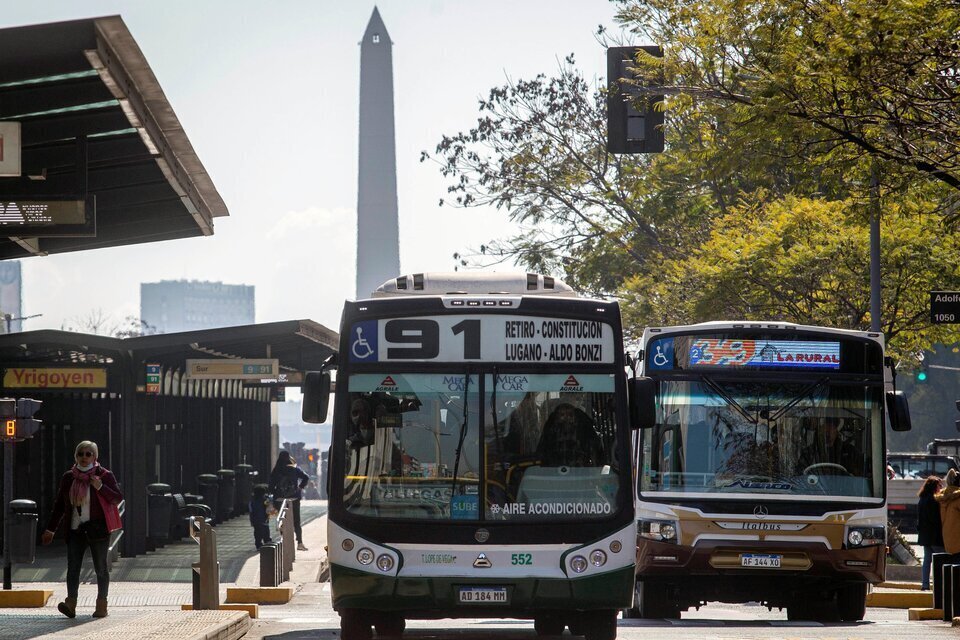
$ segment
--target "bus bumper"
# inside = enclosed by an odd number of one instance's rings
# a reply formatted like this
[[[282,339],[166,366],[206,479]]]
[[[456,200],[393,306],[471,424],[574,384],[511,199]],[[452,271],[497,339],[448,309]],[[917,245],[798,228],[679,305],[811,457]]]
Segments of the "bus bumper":
[[[408,618],[433,619],[447,617],[534,617],[536,613],[551,610],[606,610],[632,607],[635,575],[632,566],[588,577],[568,579],[538,578],[509,579],[461,577],[393,577],[377,575],[331,563],[332,604],[336,610],[349,609],[401,612]],[[486,587],[506,587],[509,601],[503,604],[463,604],[459,602],[460,587]]]

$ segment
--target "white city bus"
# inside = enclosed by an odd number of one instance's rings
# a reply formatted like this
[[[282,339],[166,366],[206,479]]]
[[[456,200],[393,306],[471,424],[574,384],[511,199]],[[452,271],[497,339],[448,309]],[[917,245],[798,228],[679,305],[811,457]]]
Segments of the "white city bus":
[[[757,601],[771,607],[786,608],[789,619],[862,620],[868,584],[884,580],[887,512],[885,502],[885,422],[897,431],[911,428],[904,396],[894,390],[892,372],[881,334],[781,323],[711,322],[688,326],[647,328],[642,337],[642,372],[655,382],[657,405],[656,425],[639,433],[637,443],[639,529],[636,607],[630,611],[634,616],[678,618],[681,611],[712,601],[737,602]]]
[[[346,303],[343,313],[337,369],[330,467],[328,542],[333,605],[340,615],[343,640],[368,639],[374,627],[380,635],[400,635],[406,620],[469,617],[533,618],[537,634],[559,635],[567,626],[591,640],[615,639],[617,611],[633,604],[636,541],[631,460],[631,436],[618,303],[578,298],[567,285],[552,278],[533,274],[425,273],[386,281],[369,299]],[[316,422],[325,417],[330,378],[328,371],[308,373],[304,387],[304,420]]]

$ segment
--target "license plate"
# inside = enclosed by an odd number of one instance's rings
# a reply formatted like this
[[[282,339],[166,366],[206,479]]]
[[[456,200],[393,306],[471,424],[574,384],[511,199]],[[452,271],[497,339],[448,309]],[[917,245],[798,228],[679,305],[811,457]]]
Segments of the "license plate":
[[[781,567],[782,556],[770,554],[740,554],[741,567],[779,568]]]
[[[482,588],[478,587],[461,587],[459,591],[459,602],[465,604],[508,604],[508,596],[506,587],[495,587],[491,588],[487,587]]]

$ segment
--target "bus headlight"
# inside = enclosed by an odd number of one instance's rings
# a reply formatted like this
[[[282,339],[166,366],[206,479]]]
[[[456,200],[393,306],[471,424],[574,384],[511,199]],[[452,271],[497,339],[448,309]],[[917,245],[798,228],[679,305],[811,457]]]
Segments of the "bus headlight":
[[[357,553],[356,557],[358,562],[362,565],[368,565],[372,563],[375,557],[374,552],[369,548],[365,547],[360,549]]]
[[[886,543],[885,528],[882,526],[864,526],[860,527],[849,527],[847,530],[846,540],[849,547],[859,547],[881,545]]]
[[[394,560],[389,554],[383,554],[378,557],[376,562],[377,566],[381,571],[386,572],[390,571],[394,565]]]
[[[615,553],[619,553],[622,549],[622,543],[618,540],[612,540],[609,545],[611,552]]]
[[[678,531],[676,521],[660,520],[638,520],[638,533],[643,537],[651,540],[676,543],[678,540]]]
[[[354,546],[354,541],[350,538],[345,538],[342,542],[342,546],[343,550],[349,552],[353,550]]]
[[[594,549],[590,554],[590,560],[592,564],[596,567],[600,567],[604,565],[607,560],[607,556],[605,552],[599,549]]]
[[[576,555],[571,559],[570,564],[572,570],[577,573],[583,573],[587,569],[588,565],[586,558],[580,555]]]

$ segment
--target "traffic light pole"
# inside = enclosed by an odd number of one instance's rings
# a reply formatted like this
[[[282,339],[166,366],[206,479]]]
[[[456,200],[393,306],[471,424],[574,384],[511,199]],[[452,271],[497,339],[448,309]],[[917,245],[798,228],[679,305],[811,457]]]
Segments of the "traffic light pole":
[[[3,497],[4,529],[3,534],[3,590],[12,590],[12,568],[10,546],[10,504],[13,499],[13,442],[8,440],[3,443],[4,451]]]

